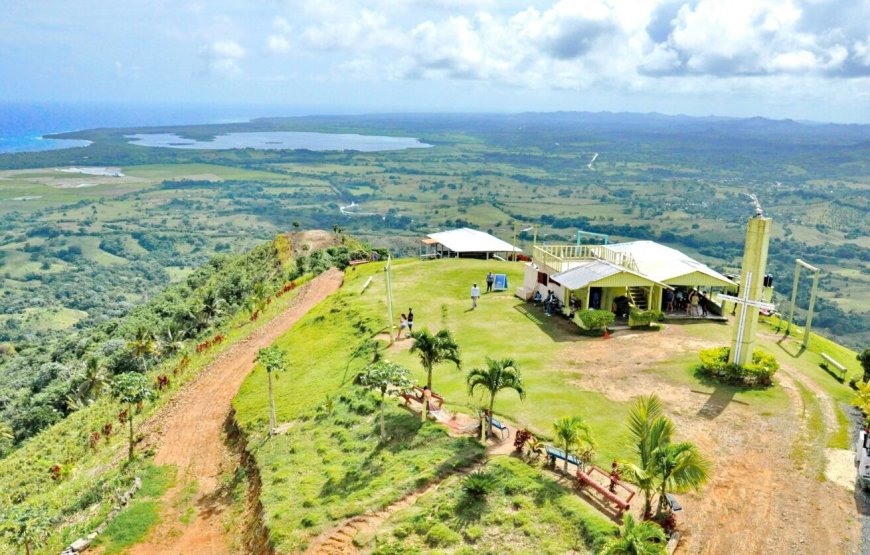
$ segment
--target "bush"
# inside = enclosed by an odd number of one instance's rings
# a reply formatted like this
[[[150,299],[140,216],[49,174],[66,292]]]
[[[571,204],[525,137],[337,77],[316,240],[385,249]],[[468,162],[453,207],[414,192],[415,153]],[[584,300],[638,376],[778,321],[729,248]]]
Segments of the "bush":
[[[770,386],[774,375],[779,368],[779,364],[772,355],[759,350],[753,351],[752,362],[743,367],[728,362],[730,347],[719,347],[701,350],[699,355],[701,362],[701,373],[723,383],[751,386]]]
[[[662,312],[657,310],[650,310],[642,311],[632,306],[630,309],[628,322],[630,327],[646,327],[650,325],[651,322],[663,320],[664,316]]]
[[[601,329],[613,323],[615,319],[615,315],[609,311],[605,310],[596,310],[581,310],[576,313],[576,318],[581,328],[588,330],[594,330]]]
[[[462,537],[443,523],[437,523],[430,529],[425,538],[426,544],[432,547],[445,547],[455,545],[462,541]]]
[[[493,475],[485,471],[481,470],[470,474],[463,480],[462,487],[463,492],[471,498],[480,499],[493,492],[497,485],[497,480]]]

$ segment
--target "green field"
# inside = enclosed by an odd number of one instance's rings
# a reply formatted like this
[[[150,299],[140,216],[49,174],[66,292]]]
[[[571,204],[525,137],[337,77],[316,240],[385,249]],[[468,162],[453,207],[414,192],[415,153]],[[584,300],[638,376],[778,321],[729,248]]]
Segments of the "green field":
[[[796,256],[825,267],[815,321],[817,330],[857,348],[870,339],[870,287],[861,276],[868,274],[869,230],[866,218],[870,173],[859,145],[842,151],[842,158],[829,158],[829,141],[853,139],[807,138],[801,155],[785,147],[797,138],[759,136],[769,147],[750,155],[734,146],[740,142],[726,133],[698,143],[696,136],[676,130],[660,136],[638,136],[616,125],[587,127],[568,118],[562,124],[529,115],[524,125],[482,116],[456,120],[306,118],[268,121],[262,129],[341,131],[419,136],[435,148],[380,153],[279,151],[190,151],[148,148],[126,144],[127,129],[76,133],[96,144],[80,151],[0,157],[0,169],[0,272],[16,280],[30,273],[28,288],[13,287],[1,313],[20,314],[27,295],[41,297],[50,305],[83,311],[96,320],[112,310],[115,295],[136,302],[180,276],[172,267],[193,267],[219,252],[242,250],[292,227],[331,229],[335,224],[373,243],[388,245],[396,255],[414,255],[424,233],[468,225],[511,240],[515,221],[521,229],[537,223],[542,242],[570,242],[578,228],[609,234],[612,240],[655,239],[680,248],[723,271],[739,269],[746,218],[751,214],[744,193],[756,192],[774,223],[770,270],[775,275],[778,304],[787,306],[793,261]],[[41,272],[58,272],[62,261],[85,289],[104,289],[87,303],[64,294],[58,280],[42,279]],[[120,166],[126,177],[96,177],[55,171],[70,164]],[[65,238],[82,246],[84,257],[58,256]],[[221,126],[178,128],[180,134],[197,136],[220,131]],[[356,202],[365,216],[341,215],[338,207]],[[0,327],[0,341],[19,341],[21,333]],[[803,318],[809,288],[805,282],[799,298],[798,317]],[[107,256],[96,249],[105,240],[117,244]],[[517,241],[528,250],[532,235],[526,231]],[[595,151],[600,155],[592,170],[585,163]],[[259,129],[256,124],[236,124],[229,127]]]

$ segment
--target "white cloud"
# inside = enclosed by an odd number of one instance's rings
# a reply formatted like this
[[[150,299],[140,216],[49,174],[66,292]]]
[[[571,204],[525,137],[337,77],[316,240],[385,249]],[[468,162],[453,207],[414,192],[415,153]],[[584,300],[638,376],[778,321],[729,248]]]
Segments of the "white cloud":
[[[242,73],[240,62],[246,55],[246,51],[238,42],[227,40],[220,40],[213,42],[200,50],[199,55],[200,64],[197,73],[203,76],[215,76],[229,79],[239,77]]]

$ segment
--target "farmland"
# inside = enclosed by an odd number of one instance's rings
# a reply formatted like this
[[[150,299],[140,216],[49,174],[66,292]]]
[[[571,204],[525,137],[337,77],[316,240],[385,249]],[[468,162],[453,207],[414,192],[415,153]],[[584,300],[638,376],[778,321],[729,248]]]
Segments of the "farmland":
[[[513,116],[385,116],[264,119],[241,124],[148,129],[202,139],[224,131],[293,130],[387,134],[418,137],[434,148],[379,153],[239,150],[189,151],[131,145],[123,138],[135,129],[82,131],[67,136],[95,141],[89,148],[0,156],[0,227],[0,282],[3,290],[0,341],[17,343],[58,333],[61,324],[39,325],[50,314],[62,314],[65,325],[85,326],[122,313],[216,253],[243,250],[283,229],[341,227],[366,240],[388,245],[399,255],[415,255],[423,233],[466,224],[512,239],[515,221],[522,230],[536,223],[541,241],[573,241],[577,228],[611,235],[612,240],[651,238],[685,250],[721,270],[736,270],[742,248],[744,221],[752,211],[744,193],[756,192],[775,224],[770,259],[779,303],[787,305],[794,257],[802,257],[824,268],[815,327],[856,348],[868,340],[870,234],[866,214],[870,208],[870,174],[866,126],[812,126],[764,120],[715,120],[603,114],[528,114]],[[73,165],[120,167],[124,177],[81,175],[55,171]],[[809,297],[806,283],[799,297],[799,319]],[[342,214],[338,208],[353,203],[359,215]],[[519,232],[519,243],[528,248],[532,232]]]

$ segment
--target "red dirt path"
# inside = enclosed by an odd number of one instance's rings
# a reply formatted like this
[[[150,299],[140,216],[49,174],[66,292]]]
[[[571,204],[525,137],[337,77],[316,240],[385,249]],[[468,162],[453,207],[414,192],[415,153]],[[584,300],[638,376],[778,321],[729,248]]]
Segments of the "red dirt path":
[[[161,433],[156,443],[155,464],[171,464],[179,467],[179,482],[163,498],[162,524],[147,537],[145,542],[135,546],[129,553],[136,555],[218,555],[232,553],[231,532],[227,532],[224,515],[228,508],[221,492],[219,480],[223,463],[234,457],[225,443],[223,429],[231,410],[231,401],[254,365],[253,361],[257,351],[270,345],[287,331],[311,309],[339,288],[344,274],[334,268],[303,285],[289,308],[247,338],[235,344],[208,367],[174,399],[166,412],[157,416]],[[178,521],[183,518],[185,488],[188,496],[194,487],[195,518],[186,526]]]

